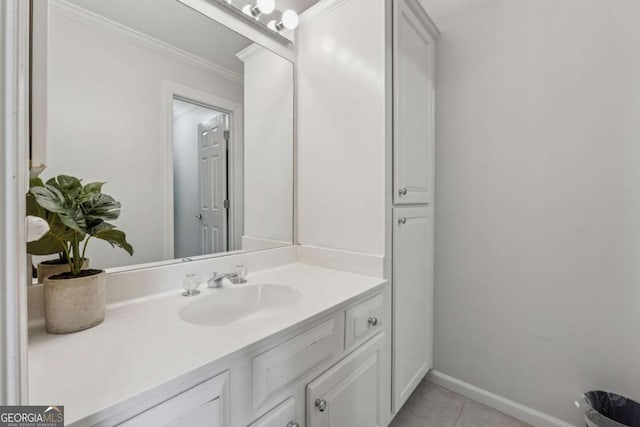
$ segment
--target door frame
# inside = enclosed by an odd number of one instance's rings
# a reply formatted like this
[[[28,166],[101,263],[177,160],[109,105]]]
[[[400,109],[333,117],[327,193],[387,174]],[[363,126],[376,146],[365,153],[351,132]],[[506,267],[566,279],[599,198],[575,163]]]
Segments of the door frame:
[[[164,259],[174,259],[174,224],[173,169],[173,99],[177,98],[228,114],[230,135],[228,156],[228,176],[232,183],[228,187],[227,197],[230,201],[228,213],[228,247],[235,249],[240,247],[244,222],[243,208],[244,204],[244,162],[243,133],[243,109],[242,104],[219,97],[215,95],[174,82],[165,80],[163,84],[163,144],[162,159],[165,170],[172,171],[164,175],[163,189],[164,201],[163,205],[164,241]],[[210,254],[214,256],[221,254]]]

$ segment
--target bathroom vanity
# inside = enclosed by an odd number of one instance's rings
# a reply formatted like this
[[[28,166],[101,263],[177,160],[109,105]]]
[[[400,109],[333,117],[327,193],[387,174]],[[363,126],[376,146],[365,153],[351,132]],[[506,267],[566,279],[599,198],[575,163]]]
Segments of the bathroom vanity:
[[[30,393],[33,402],[52,402],[65,405],[67,423],[76,426],[142,426],[161,425],[184,426],[305,426],[387,425],[390,397],[390,290],[387,281],[363,275],[294,263],[250,274],[247,284],[235,285],[226,282],[221,289],[202,289],[199,296],[183,297],[179,289],[111,305],[104,323],[95,328],[64,336],[48,335],[38,324],[31,328],[30,349]],[[223,300],[228,310],[215,310],[216,302]],[[199,304],[214,308],[198,315]]]
[[[110,192],[122,202],[121,224],[136,251],[132,258],[103,247],[90,248],[90,265],[106,269],[108,311],[103,324],[69,335],[47,335],[42,322],[42,286],[29,287],[28,402],[65,405],[66,423],[75,426],[375,427],[388,425],[432,366],[435,42],[438,33],[418,0],[322,0],[304,12],[297,32],[274,30],[235,12],[222,0],[158,0],[151,15],[140,1],[50,0],[34,3],[33,165],[46,165],[45,174],[72,173],[92,181],[108,181]],[[209,289],[205,283],[245,265],[249,267],[248,283]],[[203,280],[199,296],[181,296],[182,278],[194,274]]]

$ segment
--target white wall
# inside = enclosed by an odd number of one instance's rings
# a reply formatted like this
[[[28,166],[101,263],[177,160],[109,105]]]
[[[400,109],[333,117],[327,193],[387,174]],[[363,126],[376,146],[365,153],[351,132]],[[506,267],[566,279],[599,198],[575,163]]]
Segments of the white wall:
[[[255,44],[237,54],[244,62],[244,110],[245,118],[244,141],[244,220],[243,249],[259,248],[255,245],[257,239],[271,247],[293,242],[293,123],[293,64],[268,50]]]
[[[297,33],[299,54],[298,63],[298,221],[299,243],[380,255],[385,255],[385,34],[384,1],[352,0],[340,3],[337,7],[302,25]]]
[[[181,258],[202,255],[201,223],[195,216],[199,211],[200,207],[199,200],[199,184],[198,173],[199,169],[198,148],[199,138],[198,125],[205,122],[210,121],[221,113],[210,109],[193,105],[185,113],[178,115],[174,115],[173,138],[174,227],[174,258]]]
[[[447,0],[423,0],[442,32],[438,47],[435,368],[457,378],[578,425],[584,425],[572,403],[581,392],[591,389],[610,389],[640,400],[640,119],[640,25],[640,3],[634,0],[511,0],[471,1],[451,13]]]
[[[93,267],[109,267],[142,263],[164,259],[163,196],[162,176],[172,171],[164,171],[162,137],[163,130],[162,81],[168,80],[216,95],[234,102],[242,103],[242,89],[240,84],[225,80],[207,72],[73,20],[53,12],[51,17],[50,32],[49,96],[48,167],[44,177],[50,177],[61,173],[79,176],[87,182],[96,180],[109,182],[103,189],[122,203],[122,214],[116,224],[125,232],[136,253],[132,258],[123,251],[113,249],[105,242],[91,242],[89,253]]]

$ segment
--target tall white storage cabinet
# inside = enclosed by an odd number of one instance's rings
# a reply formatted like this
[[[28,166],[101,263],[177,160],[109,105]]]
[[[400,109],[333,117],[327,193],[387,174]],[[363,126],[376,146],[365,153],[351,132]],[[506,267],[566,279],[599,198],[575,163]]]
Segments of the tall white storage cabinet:
[[[367,369],[351,372],[345,381],[335,379],[351,368],[338,368],[312,384],[307,391],[307,404],[332,405],[334,412],[319,411],[309,418],[307,427],[343,425],[370,427],[388,424],[432,366],[433,328],[433,237],[435,106],[435,41],[439,33],[418,0],[322,0],[303,14],[296,38],[298,53],[297,67],[298,101],[297,173],[298,181],[298,240],[299,244],[334,249],[364,257],[371,254],[379,264],[366,274],[382,274],[392,282],[392,330],[381,343],[380,356],[374,356],[377,350],[364,356]],[[381,413],[363,415],[354,408],[373,407],[376,380],[390,393],[378,397]],[[392,361],[384,358],[391,347]],[[391,386],[385,380],[389,375]]]
[[[435,42],[438,32],[417,0],[393,0],[393,7],[393,229],[392,271],[393,279],[393,410],[397,413],[431,367],[433,360],[433,230],[435,127]]]

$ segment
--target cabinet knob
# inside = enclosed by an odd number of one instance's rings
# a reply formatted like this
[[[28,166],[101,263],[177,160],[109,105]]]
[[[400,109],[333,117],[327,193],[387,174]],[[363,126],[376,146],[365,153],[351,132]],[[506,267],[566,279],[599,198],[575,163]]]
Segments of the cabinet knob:
[[[286,427],[300,427],[298,422],[290,421],[287,425]]]
[[[404,187],[399,189],[399,195],[403,196],[406,195],[407,195],[408,191],[406,187]]]
[[[327,407],[327,403],[326,400],[322,399],[318,399],[315,401],[315,405],[321,413],[325,411]]]
[[[377,326],[378,324],[378,318],[376,317],[370,317],[368,320],[368,324],[373,327]]]
[[[398,223],[402,225],[407,223],[407,218],[406,217],[402,217],[398,219]]]
[[[203,219],[202,218],[202,214],[196,214],[195,217],[199,220]]]

